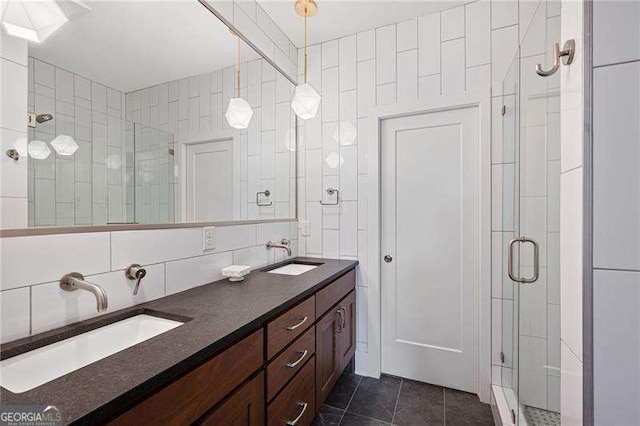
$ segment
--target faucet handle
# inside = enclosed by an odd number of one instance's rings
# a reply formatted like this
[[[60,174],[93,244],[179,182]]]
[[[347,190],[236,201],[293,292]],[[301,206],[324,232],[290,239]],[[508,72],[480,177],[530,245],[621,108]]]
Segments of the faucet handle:
[[[133,293],[134,296],[137,295],[141,281],[146,275],[146,270],[141,265],[137,264],[132,264],[126,269],[125,274],[126,277],[131,280],[137,280]]]

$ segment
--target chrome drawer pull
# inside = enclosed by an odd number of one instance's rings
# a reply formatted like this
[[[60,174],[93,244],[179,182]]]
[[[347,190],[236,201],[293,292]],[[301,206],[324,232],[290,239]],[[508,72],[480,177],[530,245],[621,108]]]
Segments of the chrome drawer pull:
[[[298,360],[294,362],[290,362],[286,364],[286,367],[290,368],[294,368],[305,358],[308,353],[308,351],[306,350],[302,350],[297,352],[301,354],[301,355],[299,359]]]
[[[292,331],[296,329],[306,322],[308,319],[307,315],[306,317],[305,315],[298,324],[291,326],[284,327],[289,331]]]
[[[340,323],[339,328],[335,331],[338,333],[342,333],[345,323],[345,314],[344,316],[343,308],[339,308],[337,311],[340,317]]]
[[[308,404],[304,402],[298,402],[298,406],[302,407],[302,409],[300,413],[295,419],[291,421],[287,421],[286,424],[288,426],[295,426],[300,420],[303,416],[308,406]]]

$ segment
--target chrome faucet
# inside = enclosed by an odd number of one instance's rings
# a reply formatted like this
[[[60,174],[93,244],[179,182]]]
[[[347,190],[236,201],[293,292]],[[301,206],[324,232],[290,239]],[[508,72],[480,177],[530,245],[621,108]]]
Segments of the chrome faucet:
[[[280,244],[273,243],[270,241],[266,244],[266,248],[268,249],[277,248],[281,248],[285,250],[286,251],[288,256],[291,256],[291,251],[290,242],[287,238],[283,238]]]
[[[60,288],[65,291],[75,291],[79,289],[90,291],[96,297],[97,303],[97,311],[102,312],[106,311],[108,306],[108,299],[105,290],[99,285],[84,281],[84,276],[76,271],[63,276],[60,280]]]

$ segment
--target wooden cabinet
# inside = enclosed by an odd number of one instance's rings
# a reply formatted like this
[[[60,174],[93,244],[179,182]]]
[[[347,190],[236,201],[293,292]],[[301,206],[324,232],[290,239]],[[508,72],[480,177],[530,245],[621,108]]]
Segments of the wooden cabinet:
[[[316,325],[316,405],[320,407],[337,381],[341,372],[339,358],[339,333],[337,333],[341,324],[341,319],[336,308],[328,312],[320,319]]]
[[[198,424],[205,426],[260,426],[264,425],[265,419],[264,384],[264,373],[260,372],[255,378],[245,384],[217,407],[212,412],[207,414]]]
[[[315,297],[313,296],[304,301],[285,312],[267,324],[267,358],[270,359],[297,337],[299,336],[313,324],[315,317]]]
[[[306,299],[265,323],[236,343],[162,388],[111,420],[111,424],[180,424],[250,426],[267,425],[282,425],[295,421],[296,426],[308,426],[354,355],[356,342],[356,321],[355,270],[351,270]]]
[[[352,291],[320,319],[316,326],[316,404],[319,408],[324,401],[339,378],[342,372],[355,352],[356,341],[355,334],[356,321],[355,298],[355,291]]]
[[[355,291],[352,291],[349,295],[338,304],[337,310],[342,320],[343,321],[339,330],[338,343],[338,360],[340,372],[342,372],[349,362],[355,353],[356,345],[356,298]]]
[[[315,365],[314,360],[312,357],[291,381],[274,400],[268,407],[267,411],[268,419],[267,424],[270,426],[279,426],[291,424],[298,426],[306,426],[310,425],[316,413],[315,396]]]
[[[355,288],[355,276],[356,278],[355,270],[353,270],[343,275],[316,293],[315,302],[316,300],[316,315],[318,319],[320,317],[342,299],[352,290]]]
[[[311,327],[308,331],[288,347],[279,355],[271,361],[267,367],[267,400],[271,401],[280,390],[305,364],[315,353],[315,328]]]
[[[143,424],[189,424],[195,421],[229,394],[236,387],[261,368],[263,363],[264,337],[262,329],[260,329],[167,386],[118,417],[110,423],[120,425]]]

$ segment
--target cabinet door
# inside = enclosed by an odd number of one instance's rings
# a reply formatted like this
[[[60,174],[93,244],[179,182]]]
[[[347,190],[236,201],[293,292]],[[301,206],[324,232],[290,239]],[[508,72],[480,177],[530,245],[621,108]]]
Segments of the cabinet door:
[[[330,311],[317,322],[316,327],[316,407],[320,407],[337,381],[340,375],[339,348],[338,335],[337,330],[341,323],[336,307]]]
[[[342,372],[351,359],[355,352],[356,344],[356,302],[355,291],[353,291],[339,303],[337,309],[341,312],[339,316],[342,323],[338,326],[339,371]]]
[[[233,393],[230,397],[203,419],[200,425],[213,426],[217,425],[232,426],[260,426],[264,425],[264,372],[260,374]]]

